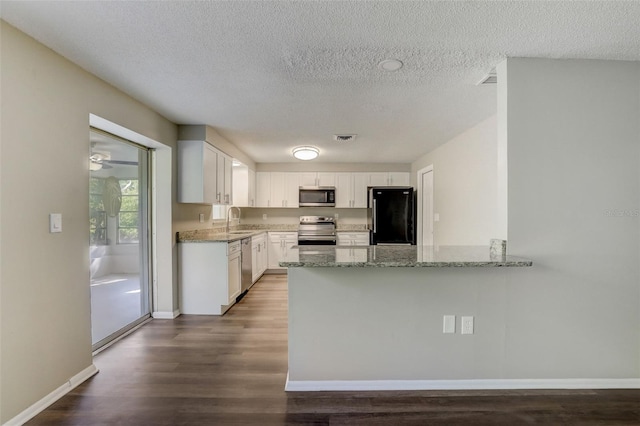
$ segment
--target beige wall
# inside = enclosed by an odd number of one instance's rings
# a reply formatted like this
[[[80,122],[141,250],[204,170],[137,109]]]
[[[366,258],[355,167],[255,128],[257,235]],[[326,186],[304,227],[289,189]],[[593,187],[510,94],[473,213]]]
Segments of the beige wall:
[[[434,245],[488,245],[491,238],[504,238],[506,233],[505,212],[500,214],[501,208],[498,203],[498,186],[499,180],[498,163],[497,123],[496,116],[492,116],[443,145],[418,159],[411,167],[412,184],[416,186],[417,172],[426,166],[433,165],[434,195],[434,213],[439,213],[440,221],[434,223]]]
[[[508,252],[533,258],[534,266],[516,279],[510,279],[505,290],[508,323],[506,353],[511,354],[504,371],[520,371],[530,377],[579,377],[640,378],[640,214],[640,62],[571,60],[509,59],[505,68],[499,68],[498,81],[502,81],[501,71],[507,73],[506,99],[508,150]]]
[[[1,379],[0,422],[4,423],[69,380],[74,375],[91,365],[88,218],[88,193],[89,113],[97,115],[174,148],[178,130],[176,126],[149,108],[83,70],[2,21],[1,34],[2,61],[1,66],[1,178],[2,186],[0,212],[1,288]],[[184,226],[181,222],[191,216],[189,211],[200,207],[184,207],[173,201],[174,232]],[[48,213],[63,213],[63,232],[55,235],[48,232]],[[177,172],[173,161],[173,176]],[[178,287],[173,280],[174,293]]]

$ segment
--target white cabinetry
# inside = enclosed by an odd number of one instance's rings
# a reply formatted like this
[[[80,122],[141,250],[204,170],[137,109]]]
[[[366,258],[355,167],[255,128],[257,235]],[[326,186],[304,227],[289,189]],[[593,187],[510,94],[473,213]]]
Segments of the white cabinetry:
[[[299,186],[336,186],[336,173],[328,172],[304,172],[299,174]]]
[[[335,247],[336,259],[337,262],[352,263],[357,262],[362,263],[367,262],[368,258],[368,251],[366,248],[348,247]]]
[[[252,237],[252,283],[255,283],[262,275],[267,268],[268,259],[267,250],[267,241],[266,234],[260,234]]]
[[[387,186],[388,184],[388,173],[384,172],[373,172],[368,174],[368,182],[369,186]]]
[[[369,232],[359,231],[351,232],[337,231],[337,245],[352,246],[369,245]]]
[[[183,140],[178,142],[178,202],[185,203],[216,204],[231,204],[232,170],[232,161],[230,157],[204,141],[194,140]]]
[[[336,207],[341,208],[367,208],[367,188],[369,180],[369,173],[336,173]]]
[[[297,232],[269,232],[268,235],[269,242],[268,263],[268,269],[286,269],[279,266],[279,262],[284,258],[293,245],[297,245]]]
[[[234,302],[241,290],[241,249],[240,240],[229,243],[178,243],[179,257],[180,312],[184,314],[222,315]]]
[[[410,185],[410,174],[407,172],[375,172],[373,173],[369,173],[369,186],[406,186]]]
[[[267,172],[256,172],[256,195],[257,207],[270,207],[270,197],[271,189],[270,191],[271,181],[271,173]]]
[[[300,186],[336,186],[336,208],[367,208],[367,186],[408,186],[410,181],[410,174],[406,172],[340,172],[336,173],[330,172],[258,172],[256,176],[257,200],[257,207],[298,207],[298,190]]]
[[[365,246],[369,245],[369,232],[357,232],[337,232],[336,262],[347,262],[351,263],[356,262],[367,262],[368,250],[365,248],[359,248],[356,246]]]
[[[250,168],[248,171],[248,207],[254,207],[257,205],[256,202],[256,172]]]
[[[407,172],[388,172],[388,186],[410,186],[410,174]]]
[[[218,204],[232,205],[232,158],[220,152],[218,152],[217,161],[217,186],[216,198]]]
[[[217,151],[210,145],[202,141],[179,141],[178,146],[178,202],[185,203],[191,203],[212,204],[216,202],[217,180],[216,168],[217,162]]]
[[[232,168],[232,185],[233,183],[232,195],[233,205],[240,207],[256,207],[256,202],[255,197],[256,193],[255,184],[256,186],[255,172],[244,165],[243,165]]]
[[[299,184],[299,173],[293,172],[257,172],[256,179],[258,207],[273,207],[296,208],[299,204],[298,200]]]

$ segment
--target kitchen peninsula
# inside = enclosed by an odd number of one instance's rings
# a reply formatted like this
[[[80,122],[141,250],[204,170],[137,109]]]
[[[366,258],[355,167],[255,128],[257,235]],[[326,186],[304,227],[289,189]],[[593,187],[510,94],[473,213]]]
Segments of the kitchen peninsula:
[[[289,309],[289,372],[286,391],[319,390],[377,390],[505,387],[511,378],[505,364],[509,290],[506,277],[522,273],[533,264],[530,260],[511,256],[490,256],[489,247],[356,246],[310,247],[295,247],[279,265],[288,267]],[[452,333],[443,333],[443,319],[444,315],[475,318],[475,327],[462,329],[456,320]]]

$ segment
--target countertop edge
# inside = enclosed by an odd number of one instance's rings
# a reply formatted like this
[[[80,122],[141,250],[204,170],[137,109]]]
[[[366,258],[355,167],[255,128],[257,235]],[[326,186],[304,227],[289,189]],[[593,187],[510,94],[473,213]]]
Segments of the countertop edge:
[[[451,267],[455,268],[466,267],[506,267],[510,268],[515,267],[529,267],[533,266],[533,261],[499,261],[457,262],[367,262],[340,263],[336,262],[322,263],[298,262],[280,262],[278,266],[296,268],[300,267],[307,268],[305,267],[316,268],[320,267],[335,268],[356,268],[360,267],[383,268],[395,268],[399,267],[422,268],[428,268]]]

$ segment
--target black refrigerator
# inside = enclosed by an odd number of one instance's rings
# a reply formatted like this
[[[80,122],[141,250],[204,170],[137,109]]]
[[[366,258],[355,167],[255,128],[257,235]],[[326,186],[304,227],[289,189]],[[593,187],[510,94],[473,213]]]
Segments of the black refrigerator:
[[[368,192],[368,222],[370,233],[370,245],[387,244],[408,244],[415,245],[415,196],[413,187],[369,187]]]

